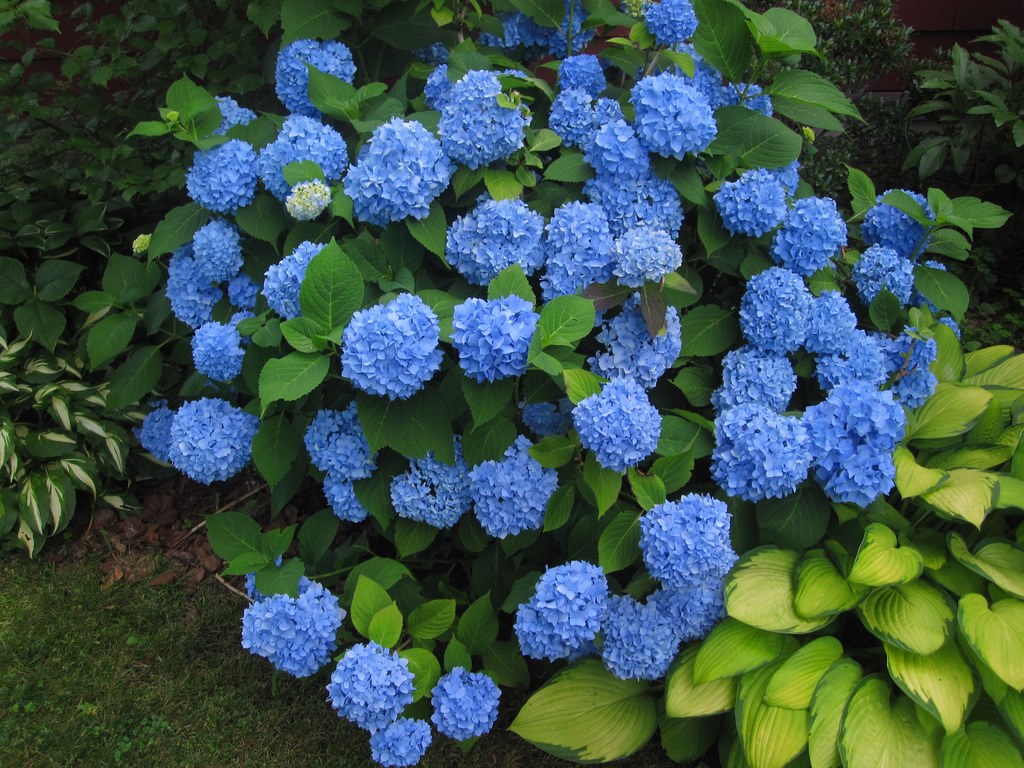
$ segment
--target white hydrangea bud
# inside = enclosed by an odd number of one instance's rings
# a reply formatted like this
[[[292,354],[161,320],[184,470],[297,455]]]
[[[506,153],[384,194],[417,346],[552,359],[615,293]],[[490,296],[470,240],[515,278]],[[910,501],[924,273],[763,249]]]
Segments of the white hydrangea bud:
[[[293,188],[286,201],[286,209],[293,218],[300,221],[308,221],[317,218],[327,207],[331,201],[331,190],[323,181],[318,180],[299,182]]]

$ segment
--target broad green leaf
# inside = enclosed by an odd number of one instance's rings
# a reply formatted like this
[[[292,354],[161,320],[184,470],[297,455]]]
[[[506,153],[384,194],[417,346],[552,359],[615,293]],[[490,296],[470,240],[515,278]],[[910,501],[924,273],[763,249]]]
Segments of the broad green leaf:
[[[569,295],[558,297],[545,304],[541,311],[536,333],[540,334],[542,347],[557,345],[573,347],[581,339],[588,335],[594,329],[595,311],[593,302],[578,296]]]
[[[949,311],[958,322],[962,321],[970,299],[967,287],[960,279],[948,271],[932,268],[922,265],[917,265],[914,269],[914,284],[921,295],[941,310]]]
[[[129,358],[116,369],[110,380],[110,389],[106,403],[107,410],[115,411],[137,402],[154,389],[159,381],[162,370],[162,359],[159,346],[144,346],[136,349]]]
[[[795,69],[787,69],[777,74],[766,91],[771,95],[773,105],[783,105],[783,110],[787,107],[807,107],[824,110],[828,113],[840,114],[856,118],[860,117],[859,112],[850,100],[837,88],[819,75],[805,70]]]
[[[945,593],[922,581],[916,581],[911,583],[879,588],[870,593],[858,607],[858,612],[866,628],[882,640],[910,652],[925,655],[935,653],[943,646],[952,633],[955,613],[951,602]]]
[[[286,226],[287,220],[281,205],[271,194],[258,194],[250,205],[238,210],[235,217],[235,221],[242,230],[252,236],[276,246],[279,236]]]
[[[1019,693],[1024,687],[1024,602],[1011,598],[1000,600],[989,605],[985,598],[978,594],[968,594],[960,598],[957,617],[961,633],[971,648],[992,670],[1002,680]]]
[[[876,329],[887,332],[893,330],[900,318],[901,305],[899,299],[888,289],[882,288],[869,305],[869,318]]]
[[[37,343],[52,352],[61,338],[66,327],[67,321],[64,312],[50,304],[36,299],[29,299],[27,302],[15,308],[13,315],[18,332],[23,337],[30,337]]]
[[[247,514],[229,511],[208,516],[205,521],[210,544],[217,556],[226,561],[232,561],[243,553],[258,551],[261,532],[259,524]]]
[[[306,519],[300,528],[298,534],[299,553],[305,563],[310,567],[314,566],[329,550],[340,526],[340,519],[329,509],[322,509]]]
[[[391,603],[375,613],[369,624],[367,634],[368,639],[386,648],[393,648],[400,640],[403,624],[403,618],[401,612],[395,604]]]
[[[904,446],[898,445],[893,454],[893,459],[896,471],[895,480],[897,489],[903,498],[908,499],[925,493],[936,488],[949,477],[948,473],[942,470],[922,466],[918,464],[913,454]]]
[[[911,547],[898,545],[896,534],[888,527],[880,523],[872,523],[866,527],[863,538],[847,578],[850,582],[875,587],[906,583],[915,580],[923,571],[923,561],[919,552]]]
[[[667,493],[663,481],[655,474],[645,475],[631,466],[627,471],[627,476],[635,499],[643,510],[648,510],[666,501]]]
[[[96,369],[123,352],[127,347],[133,336],[137,325],[137,319],[134,315],[127,313],[117,313],[106,317],[97,322],[89,331],[86,338],[86,346],[92,371]]]
[[[517,379],[513,378],[500,379],[494,382],[479,382],[467,377],[462,377],[462,390],[470,409],[475,424],[483,424],[489,421],[511,403],[516,395]]]
[[[147,253],[148,257],[151,261],[162,255],[171,253],[190,241],[194,235],[209,219],[210,215],[205,209],[194,203],[188,203],[170,210],[161,222],[155,227]]]
[[[259,392],[261,408],[264,412],[270,404],[278,400],[294,401],[308,394],[318,387],[327,375],[330,364],[330,356],[322,354],[293,352],[284,357],[268,360],[261,372],[259,380]]]
[[[995,365],[980,372],[972,375],[971,366],[968,364],[968,377],[962,382],[966,385],[1003,387],[1017,389],[1024,389],[1024,354],[1019,354],[1004,360]],[[997,347],[992,350],[1003,348]]]
[[[296,40],[309,38],[330,40],[338,36],[348,25],[343,14],[335,8],[335,4],[327,0],[283,0],[280,11],[281,21],[284,32],[282,45]]]
[[[850,584],[840,573],[832,561],[822,549],[808,551],[802,557],[796,567],[796,589],[794,597],[794,608],[798,616],[810,619],[842,613],[854,607],[863,596],[864,589],[854,584]]]
[[[996,345],[965,354],[965,361],[966,367],[965,376],[973,377],[990,370],[1014,357],[1015,353],[1014,347],[1007,345]],[[967,384],[978,384],[982,382],[968,381]]]
[[[437,683],[441,676],[441,668],[438,660],[434,653],[422,648],[408,648],[398,652],[398,657],[408,660],[408,669],[414,675],[413,688],[414,701],[417,701],[430,693]]]
[[[976,721],[965,725],[963,729],[945,736],[941,745],[941,758],[943,768],[1016,768],[1024,768],[1024,760],[1018,747],[1003,730],[988,722]]]
[[[680,323],[683,342],[682,351],[683,356],[705,357],[717,355],[731,347],[740,333],[735,313],[716,305],[703,305],[692,309],[682,316]]]
[[[432,450],[438,459],[447,463],[454,463],[454,444],[450,418],[443,397],[437,389],[426,388],[415,395],[405,400],[394,400],[360,394],[356,396],[357,411],[362,428],[372,449],[376,451],[384,447],[390,447],[409,458],[422,458]]]
[[[557,468],[563,466],[571,461],[579,446],[578,440],[564,435],[553,435],[541,439],[529,449],[530,456],[545,468]]]
[[[600,536],[598,542],[598,563],[605,573],[614,573],[632,565],[640,556],[639,542],[640,538],[640,517],[634,510],[624,510],[615,514]]]
[[[710,717],[706,718],[687,718],[683,719],[667,718],[660,723],[660,739],[662,747],[670,759],[678,763],[691,763],[706,753],[714,743],[719,734],[722,718]]]
[[[439,599],[425,602],[421,604],[410,613],[408,619],[408,631],[410,636],[418,640],[431,640],[443,635],[453,625],[455,618],[455,601],[451,599]]]
[[[498,685],[523,688],[529,685],[529,671],[524,658],[517,643],[508,641],[497,641],[489,646],[482,654],[484,670]]]
[[[575,485],[569,484],[558,487],[549,500],[545,511],[543,531],[548,532],[560,529],[569,521],[575,500]]]
[[[535,305],[537,300],[534,291],[520,265],[514,264],[499,272],[490,282],[487,289],[488,299],[493,300],[500,298],[514,295],[529,301],[531,305]]]
[[[915,413],[915,417],[908,427],[905,437],[908,440],[946,438],[963,434],[970,430],[974,423],[984,412],[992,398],[992,394],[977,386],[962,386],[946,383],[939,383],[933,395]]]
[[[773,58],[784,58],[794,54],[816,54],[817,37],[810,23],[800,15],[788,9],[776,7],[767,10],[763,15],[751,12],[746,13],[747,20],[758,46],[764,55]],[[782,74],[796,72],[805,73],[801,70],[784,70]],[[846,109],[853,109],[850,104]]]
[[[531,696],[508,729],[550,754],[573,761],[595,763],[612,761],[632,754],[649,741],[657,725],[656,705],[645,682],[617,679],[597,661],[586,661],[561,672]]]
[[[557,28],[561,26],[565,13],[565,8],[561,0],[509,0],[512,6],[544,27]]]
[[[889,672],[893,680],[907,695],[937,718],[947,733],[951,733],[960,728],[966,714],[975,686],[971,671],[954,641],[950,641],[937,651],[928,655],[918,655],[888,644],[884,644]]]
[[[430,205],[430,213],[426,218],[416,219],[411,217],[406,219],[407,228],[414,238],[430,252],[444,259],[447,233],[447,221],[443,207],[436,201]]]
[[[881,676],[872,675],[862,680],[854,690],[845,708],[840,731],[839,749],[843,768],[940,768],[938,735],[930,735],[918,721],[913,701],[897,694],[894,701],[889,685]]]
[[[591,168],[586,162],[582,154],[578,152],[563,151],[562,155],[545,167],[544,178],[556,182],[582,182],[594,176]]]
[[[496,640],[498,632],[497,616],[495,612],[488,593],[480,597],[469,606],[458,621],[457,636],[471,654],[479,655]]]
[[[449,672],[458,667],[460,667],[468,670],[472,668],[472,656],[461,641],[454,637],[448,643],[444,653],[444,665]]]
[[[7,257],[0,257],[0,304],[17,305],[22,303],[32,296],[32,289],[27,278],[24,265],[20,261]]]
[[[621,489],[622,481],[622,474],[602,467],[597,461],[592,452],[587,452],[584,462],[582,479],[587,488],[593,493],[599,515],[602,515],[609,510],[618,497]]]
[[[261,423],[252,443],[252,460],[257,469],[271,488],[277,485],[288,473],[296,457],[302,449],[302,440],[298,433],[284,415],[279,415]]]
[[[811,482],[801,486],[793,493],[780,499],[767,499],[756,504],[757,525],[765,535],[765,540],[781,546],[796,549],[806,549],[820,541],[832,516],[832,510],[828,499],[817,483]]]
[[[769,631],[790,634],[801,634],[810,632],[825,626],[832,618],[802,619],[794,610],[794,575],[799,553],[770,546],[765,546],[749,551],[740,558],[725,580],[725,602],[727,611],[730,616],[752,626]]]
[[[705,683],[699,684],[694,681],[694,666],[700,646],[690,646],[683,651],[667,674],[665,686],[665,706],[667,716],[671,718],[685,718],[706,716],[729,711],[735,706],[737,682],[736,677],[722,677]]]
[[[851,198],[851,204],[855,214],[860,215],[875,205],[877,195],[875,187],[870,178],[864,172],[847,165],[848,176],[847,183]]]
[[[699,647],[694,662],[693,676],[696,685],[701,685],[725,678],[732,678],[748,671],[759,668],[777,659],[784,651],[788,642],[785,636],[753,627],[731,618],[725,618],[711,632]]]
[[[673,493],[684,487],[690,480],[694,467],[694,456],[692,452],[684,452],[684,453],[672,456],[663,456],[655,460],[652,468],[654,473],[663,483],[666,493]]]
[[[965,521],[979,529],[988,512],[992,509],[998,477],[991,473],[969,469],[954,469],[949,471],[949,478],[938,488],[920,496],[920,500],[943,516],[954,520]]]
[[[483,461],[492,460],[500,460],[505,452],[518,436],[516,425],[510,420],[502,416],[498,416],[482,425],[476,425],[463,435],[463,453],[466,463],[470,466],[475,466]]]
[[[358,632],[365,637],[369,637],[370,624],[376,613],[394,603],[384,588],[370,577],[360,574],[357,579],[351,607],[350,616],[353,625]]]
[[[752,768],[784,768],[807,747],[809,715],[806,709],[786,709],[770,705],[764,698],[772,677],[784,662],[776,662],[765,667],[745,673],[740,680],[737,696],[736,711],[736,725],[747,761]]]
[[[948,538],[949,551],[961,564],[992,582],[1014,597],[1024,599],[1024,549],[1001,539],[991,539],[983,541],[972,555],[961,535],[951,531]]]
[[[777,119],[760,114],[742,106],[724,106],[714,112],[719,128],[717,136],[706,151],[713,155],[728,155],[741,167],[779,168],[788,165],[798,158],[803,145],[803,138]]]
[[[591,395],[599,394],[602,389],[604,380],[596,374],[582,369],[566,369],[562,371],[568,397],[573,404],[577,404]]]
[[[513,172],[505,170],[486,168],[483,175],[485,186],[493,200],[518,199],[523,191],[523,184],[519,182]]]
[[[840,768],[841,764],[838,743],[843,712],[851,694],[863,676],[863,671],[859,664],[851,659],[843,658],[832,665],[818,683],[812,696],[809,711],[808,755],[812,768]]]
[[[422,552],[433,543],[439,533],[439,529],[426,523],[401,518],[397,518],[395,522],[394,535],[394,543],[399,556],[404,558]]]
[[[37,296],[44,301],[58,301],[66,296],[75,285],[81,272],[85,269],[84,265],[77,264],[59,259],[50,259],[43,262],[36,271],[35,280]],[[141,263],[131,258],[132,263],[141,264]],[[108,290],[105,285],[103,290]]]
[[[353,262],[342,251],[333,239],[309,262],[301,285],[300,298],[302,317],[316,324],[324,335],[346,325],[351,317],[362,305],[364,289],[361,274]]]
[[[268,595],[285,594],[294,598],[299,596],[299,581],[304,573],[303,562],[295,557],[284,561],[280,566],[271,564],[256,572],[255,583],[256,589],[263,594]]]
[[[693,44],[697,53],[709,64],[734,82],[742,81],[751,59],[753,39],[745,20],[741,7],[722,0],[694,0],[693,4],[699,23],[693,38]]]
[[[813,639],[784,660],[771,676],[763,693],[765,704],[786,709],[809,709],[814,690],[825,673],[843,654],[842,644],[834,637],[826,636]]]

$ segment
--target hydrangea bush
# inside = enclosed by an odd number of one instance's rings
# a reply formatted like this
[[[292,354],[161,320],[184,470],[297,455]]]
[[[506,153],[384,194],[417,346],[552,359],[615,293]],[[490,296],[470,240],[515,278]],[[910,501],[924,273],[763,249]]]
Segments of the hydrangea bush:
[[[501,721],[504,687],[535,687],[509,728],[546,751],[582,762],[607,762],[639,750],[657,732],[673,760],[696,760],[717,739],[730,765],[783,766],[809,747],[811,765],[877,764],[871,728],[906,731],[893,749],[1015,748],[988,710],[967,727],[923,681],[949,658],[970,662],[1012,714],[1024,681],[1001,664],[1015,657],[964,630],[967,646],[947,645],[953,605],[921,573],[955,594],[988,590],[961,598],[961,608],[1005,634],[1021,622],[1020,549],[967,551],[977,535],[948,540],[917,535],[923,520],[982,525],[988,511],[1021,506],[1021,359],[990,349],[964,356],[955,334],[966,309],[966,288],[922,254],[965,259],[974,229],[1001,225],[1006,213],[975,199],[875,190],[866,175],[850,170],[851,202],[819,198],[798,176],[807,130],[858,114],[838,89],[798,66],[816,45],[810,25],[791,12],[754,13],[725,0],[661,0],[626,13],[605,2],[513,2],[493,17],[436,3],[428,10],[398,4],[410,36],[373,28],[316,41],[309,33],[351,28],[344,13],[286,14],[275,89],[289,115],[236,116],[195,84],[179,84],[162,113],[167,129],[196,145],[186,203],[160,225],[181,235],[149,258],[168,257],[167,297],[176,316],[192,329],[196,378],[139,432],[145,447],[200,483],[226,480],[251,462],[269,486],[276,511],[310,480],[320,487],[300,497],[317,508],[296,527],[266,531],[242,512],[209,517],[210,540],[233,574],[249,574],[254,601],[243,618],[243,646],[286,674],[324,676],[330,706],[368,733],[373,758],[384,766],[416,764],[434,738],[473,740]],[[831,619],[856,605],[865,627],[884,642],[889,665],[843,656],[846,629]],[[894,599],[918,606],[916,619],[894,628]],[[589,49],[594,32],[618,27],[630,33]],[[917,621],[946,628],[917,644]],[[984,570],[1012,559],[1011,577]],[[890,678],[905,692],[890,708]]]

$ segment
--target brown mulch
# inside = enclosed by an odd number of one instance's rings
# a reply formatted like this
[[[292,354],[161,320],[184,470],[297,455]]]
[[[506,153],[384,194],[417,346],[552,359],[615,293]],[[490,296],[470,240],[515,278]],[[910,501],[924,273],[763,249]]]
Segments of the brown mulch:
[[[182,477],[139,484],[135,491],[142,508],[123,513],[107,508],[97,510],[91,519],[79,514],[71,530],[70,540],[64,547],[51,549],[50,559],[59,566],[65,562],[79,561],[89,556],[101,558],[102,588],[108,588],[119,581],[138,582],[147,581],[153,587],[181,581],[189,592],[205,581],[218,580],[225,563],[211,550],[206,534],[204,520],[206,515],[230,509],[251,513],[266,527],[281,527],[294,523],[299,514],[297,508],[289,504],[269,525],[270,492],[258,477],[244,476],[209,487],[201,485]]]

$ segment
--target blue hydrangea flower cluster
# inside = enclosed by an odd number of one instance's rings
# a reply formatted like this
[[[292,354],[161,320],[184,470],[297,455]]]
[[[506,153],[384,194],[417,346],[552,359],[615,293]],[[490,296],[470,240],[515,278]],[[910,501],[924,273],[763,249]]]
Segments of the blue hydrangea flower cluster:
[[[667,274],[676,270],[682,265],[683,254],[676,240],[667,232],[654,226],[641,224],[629,230],[616,240],[612,250],[613,272],[621,285],[636,288],[642,287],[648,281],[659,281]]]
[[[862,302],[866,305],[870,305],[882,290],[887,290],[894,294],[903,306],[910,303],[914,283],[913,262],[900,256],[894,249],[880,245],[874,245],[865,250],[854,267],[852,276]]]
[[[783,220],[781,228],[775,233],[771,248],[771,255],[778,264],[800,275],[808,276],[829,265],[832,259],[847,242],[847,227],[837,209],[835,201],[830,198],[811,197],[798,200]]]
[[[225,382],[232,380],[241,373],[244,351],[242,347],[240,335],[235,324],[225,324],[210,321],[206,323],[196,330],[191,341],[193,361],[196,370],[214,381]]]
[[[861,228],[863,239],[869,245],[877,245],[892,249],[903,259],[916,260],[917,256],[924,251],[928,243],[927,232],[924,226],[896,207],[882,201],[884,197],[894,190],[887,190],[876,197],[876,205],[866,212]],[[908,190],[896,190],[908,195],[920,204],[929,218],[934,219],[935,215],[924,196]]]
[[[605,617],[609,595],[608,582],[601,568],[584,561],[572,561],[563,565],[547,569],[538,581],[534,595],[518,608],[514,627],[523,654],[530,658],[554,661],[570,657],[590,649]]]
[[[424,94],[427,106],[433,110],[442,111],[449,98],[453,84],[448,77],[448,68],[446,64],[439,64],[431,73],[426,80],[424,88]]]
[[[222,121],[219,127],[214,131],[214,135],[225,135],[232,128],[236,126],[244,126],[255,120],[257,116],[255,112],[239,105],[237,101],[229,96],[215,96],[222,117]]]
[[[685,77],[666,72],[641,78],[632,89],[630,100],[636,111],[636,129],[641,142],[651,153],[682,159],[685,155],[704,151],[717,135],[717,127],[711,106],[698,89],[691,85]]]
[[[320,179],[298,182],[292,189],[285,202],[286,211],[297,221],[310,221],[316,219],[330,205],[332,197],[330,188]]]
[[[295,250],[276,264],[270,266],[266,273],[262,292],[270,308],[286,319],[293,319],[301,315],[300,297],[301,287],[307,267],[316,255],[323,249],[324,245],[306,241],[298,245]]]
[[[425,63],[437,65],[446,63],[450,54],[444,43],[440,42],[435,42],[424,48],[417,49],[414,53],[419,60]]]
[[[722,75],[719,71],[705,61],[697,52],[691,43],[684,43],[674,46],[675,50],[690,55],[694,63],[694,74],[692,78],[688,78],[688,82],[699,90],[713,110],[719,107],[723,98]],[[680,68],[673,65],[669,70],[679,76],[688,77]]]
[[[906,416],[890,391],[881,391],[867,382],[852,380],[836,386],[829,394],[826,400],[807,409],[804,418],[813,450],[815,476],[831,500],[867,507],[879,494],[887,494],[893,487],[895,475],[892,452],[903,436]]]
[[[482,383],[522,375],[526,371],[529,348],[540,317],[533,311],[532,304],[519,296],[512,295],[493,300],[470,298],[454,308],[452,323],[452,343],[459,354],[459,365],[468,377]]]
[[[150,403],[150,408],[141,425],[133,430],[136,437],[144,448],[157,459],[164,462],[169,462],[170,456],[171,427],[175,413],[167,404],[165,400],[156,400]]]
[[[286,119],[275,140],[260,151],[258,159],[259,173],[267,190],[280,200],[285,201],[291,191],[291,186],[284,177],[283,170],[290,162],[311,161],[319,165],[328,184],[340,180],[348,165],[347,147],[343,138],[336,130],[314,118],[301,115],[293,115]]]
[[[558,296],[578,293],[591,284],[610,281],[613,277],[612,250],[614,243],[609,227],[608,218],[603,207],[593,203],[569,202],[556,209],[546,228],[546,269],[541,281],[542,294],[545,300],[550,300]]]
[[[185,403],[177,411],[171,424],[169,458],[174,467],[196,481],[207,485],[213,482],[228,479],[245,467],[250,462],[252,442],[259,425],[258,418],[220,399],[205,398]]]
[[[197,151],[186,177],[186,186],[189,197],[200,206],[215,213],[234,213],[240,208],[249,205],[254,199],[258,178],[258,158],[252,146],[244,141],[233,139],[205,151]]]
[[[295,598],[282,594],[261,598],[245,609],[242,620],[242,647],[254,654],[267,659],[275,668],[299,678],[313,675],[326,664],[336,647],[336,636],[346,613],[339,605],[337,597],[318,583],[309,581],[307,587]]]
[[[857,328],[857,319],[844,296],[836,291],[825,291],[813,300],[808,318],[806,339],[804,345],[808,351],[820,354],[829,354],[841,351],[847,347],[849,338]]]
[[[599,174],[584,183],[584,192],[592,201],[604,207],[612,235],[619,238],[630,229],[643,224],[649,225],[665,231],[674,238],[678,237],[682,226],[683,214],[680,198],[674,186],[668,180],[659,178],[649,169],[639,167],[620,174]]]
[[[405,768],[418,764],[424,755],[432,740],[430,725],[426,721],[407,718],[402,718],[372,733],[369,740],[372,760],[386,768]]]
[[[367,519],[369,513],[359,500],[356,494],[353,481],[343,476],[328,473],[323,480],[323,490],[328,503],[336,517],[343,521],[358,523]]]
[[[372,641],[365,644],[354,645],[345,653],[332,674],[330,682],[327,686],[328,699],[338,714],[360,727],[373,732],[385,728],[397,719],[405,707],[413,701],[413,686],[414,676],[408,667],[408,660]]]
[[[816,362],[816,376],[822,389],[829,390],[842,383],[854,379],[867,382],[877,387],[885,383],[888,376],[887,363],[884,348],[876,338],[859,329],[854,329],[840,345],[827,354],[819,355]]]
[[[715,421],[715,446],[712,456],[711,475],[727,494],[751,501],[758,501],[768,498],[781,498],[792,493],[807,476],[811,461],[810,444],[805,426],[799,419],[780,415],[759,403],[746,403],[719,413]]]
[[[720,582],[733,565],[737,557],[732,547],[730,539],[731,516],[725,503],[706,495],[689,494],[676,501],[663,502],[640,517],[640,547],[647,570],[666,587],[689,589]]]
[[[760,273],[749,280],[741,302],[739,314],[741,330],[749,343],[767,352],[782,354],[794,352],[804,343],[813,297],[800,277],[792,271],[775,267]]]
[[[648,2],[644,7],[643,15],[648,29],[659,46],[672,46],[683,43],[694,35],[698,24],[698,20],[690,0],[662,0],[658,2]]]
[[[262,288],[246,275],[240,274],[227,281],[227,293],[229,301],[234,307],[243,310],[252,310],[255,306]]]
[[[455,161],[475,170],[497,160],[505,159],[522,146],[525,136],[525,128],[529,120],[520,109],[501,107],[497,99],[502,89],[496,73],[484,70],[472,70],[453,85],[447,101],[443,108],[438,128],[444,152]]]
[[[428,452],[423,459],[411,459],[408,471],[393,478],[390,488],[391,500],[397,514],[403,518],[427,524],[437,528],[452,528],[470,508],[472,500],[468,469],[463,458],[460,439],[455,437],[455,464],[447,464],[435,458],[433,452]]]
[[[373,306],[355,313],[344,331],[341,357],[344,376],[352,381],[354,387],[370,394],[385,395],[391,399],[407,399],[421,389],[441,367],[442,353],[438,347],[440,330],[438,318],[426,303],[416,295],[403,293],[386,304]]]
[[[606,82],[604,72],[598,57],[590,54],[582,54],[568,57],[562,61],[558,74],[559,87],[563,91],[577,90],[585,93],[592,98],[597,98],[606,86]]]
[[[650,165],[649,156],[636,134],[633,127],[622,118],[617,118],[599,126],[592,141],[587,147],[585,159],[599,174],[610,175],[616,177],[650,173]]]
[[[572,426],[572,411],[573,405],[568,398],[564,398],[558,403],[543,402],[522,404],[520,417],[524,426],[540,438],[560,434],[565,434]]]
[[[741,105],[766,116],[770,117],[775,113],[770,96],[764,93],[761,87],[755,84],[743,83],[730,83],[722,86],[719,106],[730,106]]]
[[[322,113],[311,103],[308,92],[309,74],[307,64],[326,74],[332,75],[352,84],[356,69],[350,49],[342,42],[302,39],[293,42],[280,49],[275,68],[275,89],[278,97],[289,111],[296,114],[319,118]]]
[[[724,579],[709,579],[702,584],[691,588],[663,587],[648,597],[648,603],[656,604],[659,615],[667,617],[682,642],[689,642],[705,638],[710,632],[726,615],[724,600]]]
[[[448,186],[454,167],[442,151],[441,143],[419,122],[395,118],[375,129],[370,139],[361,149],[356,163],[351,166],[345,179],[345,191],[352,199],[355,216],[360,220],[381,226],[407,218],[424,219],[429,213],[430,205]]]
[[[176,318],[190,327],[196,328],[211,320],[214,306],[223,298],[223,291],[209,280],[201,273],[194,257],[191,245],[187,245],[173,253],[168,266],[168,277],[166,287],[166,295]]]
[[[713,197],[725,227],[733,235],[741,234],[759,237],[774,229],[783,221],[788,211],[786,190],[772,172],[761,169],[745,171],[736,181],[725,182]]]
[[[481,463],[469,472],[475,515],[488,535],[499,538],[542,527],[547,505],[557,486],[558,476],[555,470],[542,467],[528,452],[532,444],[525,436],[520,436],[505,452],[501,461],[488,460]]]
[[[503,27],[503,36],[498,38],[490,34],[481,34],[480,43],[509,50],[521,47],[526,48],[528,56],[565,56],[569,46],[569,37],[570,25],[572,32],[572,48],[570,53],[578,53],[593,39],[595,32],[591,29],[584,30],[582,26],[588,15],[580,0],[565,0],[566,13],[558,30],[543,26],[521,12],[499,14]]]
[[[797,379],[791,362],[783,355],[763,351],[755,347],[747,346],[728,353],[723,360],[723,385],[712,394],[711,403],[718,412],[746,403],[759,403],[776,412],[784,411],[796,389]]]
[[[243,263],[240,234],[236,227],[223,219],[215,219],[200,228],[195,234],[192,241],[193,254],[195,258],[197,271],[210,282],[218,283],[228,280],[242,268]]]
[[[789,196],[795,195],[800,181],[799,174],[800,165],[799,160],[794,160],[788,165],[781,168],[768,169],[776,178],[786,191]]]
[[[486,285],[502,270],[517,263],[527,274],[532,274],[542,266],[544,258],[543,239],[544,217],[531,210],[522,200],[486,200],[451,224],[447,233],[446,254],[449,263],[474,285]]]
[[[601,627],[602,640],[601,655],[605,667],[620,679],[655,680],[665,675],[679,648],[680,638],[671,618],[659,612],[657,603],[642,604],[630,596],[610,596],[607,602],[607,611]]]
[[[620,313],[605,322],[596,338],[605,347],[588,360],[588,365],[592,371],[606,378],[628,378],[634,380],[646,389],[652,389],[661,377],[674,363],[681,351],[682,343],[680,319],[676,308],[668,307],[665,318],[666,328],[659,336],[651,337],[640,309],[638,294],[625,301]]]
[[[343,411],[323,409],[318,412],[305,430],[304,443],[313,465],[322,472],[350,480],[369,478],[376,467],[375,457],[364,434],[357,415],[355,403],[351,403]]]
[[[908,326],[900,336],[885,345],[887,372],[894,379],[891,390],[895,398],[906,407],[912,409],[920,407],[934,392],[937,386],[937,379],[930,367],[938,355],[937,343],[933,338],[922,339],[911,336],[915,329]]]
[[[582,445],[593,452],[596,459],[602,467],[620,472],[635,466],[649,456],[657,445],[661,431],[661,416],[657,408],[652,405],[643,386],[633,379],[617,378],[607,383],[599,393],[590,396],[579,402],[573,412],[573,420]]]
[[[549,128],[561,138],[564,146],[589,150],[598,127],[592,97],[582,90],[568,89],[560,92],[554,99],[549,117]]]
[[[491,730],[497,718],[501,691],[491,678],[483,673],[472,673],[461,667],[455,667],[452,671],[442,677],[431,692],[433,712],[431,719],[440,733],[459,741],[483,735]]]

